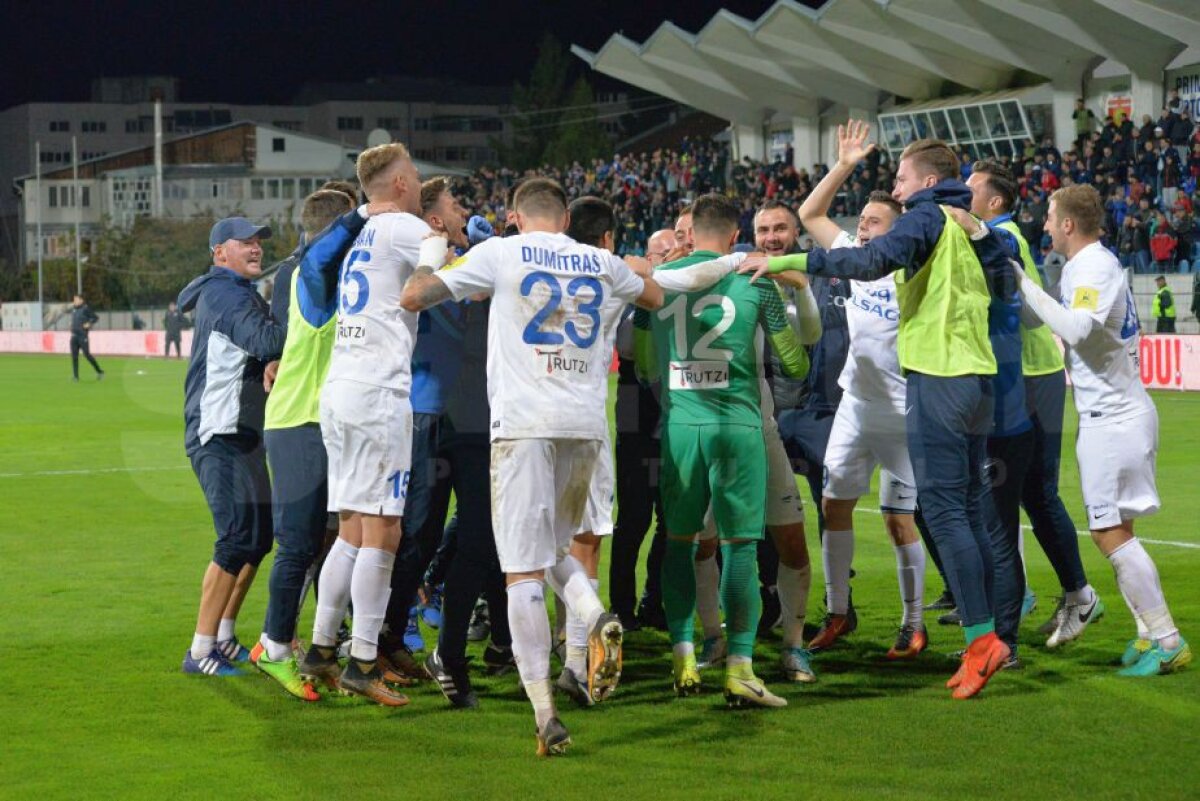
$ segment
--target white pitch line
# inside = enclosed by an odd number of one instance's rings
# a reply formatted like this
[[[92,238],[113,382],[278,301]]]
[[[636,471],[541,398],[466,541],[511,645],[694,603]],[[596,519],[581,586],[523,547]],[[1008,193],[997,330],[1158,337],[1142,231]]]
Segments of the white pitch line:
[[[1156,545],[1161,545],[1189,549],[1200,550],[1200,543],[1187,542],[1153,539],[1138,536],[1137,538],[1144,543]],[[868,507],[856,507],[856,511],[860,511],[869,513],[882,514],[882,510]],[[1077,537],[1091,539],[1090,532],[1076,530]],[[1031,526],[1022,524],[1021,529],[1028,531],[1033,531]]]
[[[190,469],[189,466],[174,465],[170,466],[146,467],[123,467],[40,471],[21,473],[0,473],[0,479],[53,476],[84,475],[115,473],[150,472],[181,470]]]

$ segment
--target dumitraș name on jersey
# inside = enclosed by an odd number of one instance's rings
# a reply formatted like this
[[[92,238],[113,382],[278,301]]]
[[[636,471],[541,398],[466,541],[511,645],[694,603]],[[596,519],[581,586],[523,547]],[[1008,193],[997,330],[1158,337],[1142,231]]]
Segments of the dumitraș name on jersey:
[[[560,254],[553,249],[527,246],[521,246],[521,258],[524,263],[540,267],[567,272],[594,274],[600,274],[602,269],[598,257],[589,253],[578,253]]]

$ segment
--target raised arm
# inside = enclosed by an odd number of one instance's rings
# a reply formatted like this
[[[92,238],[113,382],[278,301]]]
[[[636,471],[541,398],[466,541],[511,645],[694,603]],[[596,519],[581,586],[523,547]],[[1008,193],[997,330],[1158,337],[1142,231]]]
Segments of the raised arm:
[[[803,202],[798,211],[799,218],[805,229],[821,248],[830,249],[841,230],[827,215],[839,189],[852,174],[857,164],[877,148],[874,143],[866,144],[870,126],[863,121],[849,120],[847,124],[838,126],[838,161],[822,179]]]

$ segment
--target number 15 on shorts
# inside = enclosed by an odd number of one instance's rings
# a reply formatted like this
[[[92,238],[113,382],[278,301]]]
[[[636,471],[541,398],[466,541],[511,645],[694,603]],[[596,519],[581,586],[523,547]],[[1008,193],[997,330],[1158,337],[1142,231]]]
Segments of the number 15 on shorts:
[[[398,470],[389,475],[386,479],[388,491],[393,499],[406,499],[408,486],[411,474],[410,470]]]

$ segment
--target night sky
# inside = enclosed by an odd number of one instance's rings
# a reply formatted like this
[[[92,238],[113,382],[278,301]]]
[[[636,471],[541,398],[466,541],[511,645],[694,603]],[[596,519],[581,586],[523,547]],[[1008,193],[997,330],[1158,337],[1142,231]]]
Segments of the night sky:
[[[212,1],[100,3],[95,0],[12,0],[0,13],[4,27],[7,70],[0,80],[0,108],[33,101],[85,101],[89,96],[91,79],[103,75],[168,74],[181,78],[181,100],[244,103],[288,103],[302,83],[312,80],[358,81],[374,75],[443,76],[478,85],[509,85],[528,76],[541,35],[548,30],[565,43],[597,50],[615,31],[642,42],[666,18],[695,33],[722,7],[753,20],[772,5],[772,0],[735,0],[654,4],[639,0],[607,0],[603,2],[512,0],[505,2],[324,2],[308,0],[287,3],[276,0],[236,3]],[[673,8],[670,14],[646,9]]]

